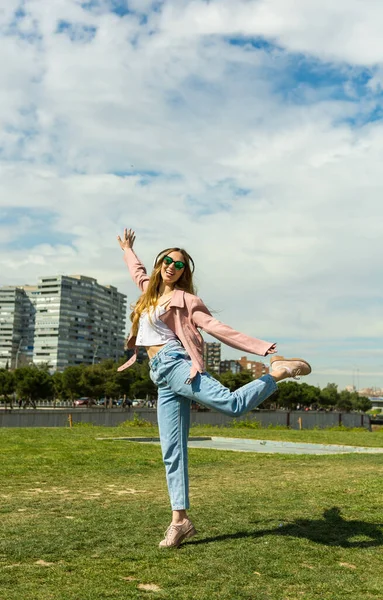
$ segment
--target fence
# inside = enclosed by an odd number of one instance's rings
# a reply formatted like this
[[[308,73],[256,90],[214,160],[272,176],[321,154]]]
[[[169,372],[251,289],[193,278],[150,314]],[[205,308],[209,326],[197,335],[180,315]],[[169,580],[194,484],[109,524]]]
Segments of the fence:
[[[136,416],[156,425],[157,415],[155,409],[141,408],[121,408],[117,407],[112,409],[96,408],[86,408],[26,409],[0,410],[0,427],[65,427],[69,425],[70,415],[73,423],[89,423],[102,426],[116,426],[125,421],[131,420]],[[332,427],[342,425],[346,427],[363,427],[371,431],[370,417],[366,414],[356,413],[324,412],[318,411],[255,411],[237,419],[238,421],[247,420],[257,420],[262,427],[277,425],[290,427],[292,429],[307,429]],[[202,412],[191,410],[191,423],[224,426],[232,422],[232,418],[217,412]]]

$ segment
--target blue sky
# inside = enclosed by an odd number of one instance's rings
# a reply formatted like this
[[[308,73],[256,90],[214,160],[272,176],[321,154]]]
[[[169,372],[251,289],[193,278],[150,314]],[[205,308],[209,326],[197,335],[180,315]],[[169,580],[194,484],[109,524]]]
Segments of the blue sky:
[[[137,231],[137,252],[149,266],[160,249],[173,244],[185,246],[195,258],[198,293],[223,321],[248,334],[278,342],[280,353],[305,356],[313,365],[312,384],[335,382],[341,387],[354,383],[358,371],[360,386],[383,387],[383,349],[382,284],[378,263],[382,252],[382,170],[383,10],[372,0],[364,3],[339,1],[334,7],[317,0],[217,0],[213,1],[165,0],[96,1],[60,0],[50,3],[8,2],[0,17],[1,72],[0,151],[0,284],[32,283],[45,274],[82,273],[119,287],[133,302],[137,294],[128,278],[115,238],[125,225]],[[240,353],[225,347],[223,356],[235,359]]]
[[[4,251],[11,251],[15,247],[16,239],[19,250],[33,249],[36,245],[43,244],[59,244],[72,245],[76,238],[68,232],[56,231],[55,225],[56,213],[52,210],[45,210],[29,208],[27,209],[19,207],[16,208],[8,207],[0,210],[1,231],[16,231],[20,224],[27,229],[27,235],[20,237],[16,235],[8,238],[4,236],[0,243]]]

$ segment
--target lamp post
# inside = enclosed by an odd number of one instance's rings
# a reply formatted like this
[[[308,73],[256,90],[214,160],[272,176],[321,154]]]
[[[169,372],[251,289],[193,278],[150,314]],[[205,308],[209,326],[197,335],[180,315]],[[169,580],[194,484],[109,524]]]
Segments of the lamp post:
[[[19,342],[18,348],[16,354],[15,365],[15,369],[19,368],[18,367],[18,360],[20,352],[22,341],[23,343],[23,338],[21,338]]]
[[[97,351],[99,346],[98,342],[95,346],[95,347],[92,360],[92,366],[94,366],[95,360],[96,354],[97,356]]]
[[[360,388],[359,373],[359,367],[358,367],[354,365],[353,367],[352,374],[352,381],[354,390],[358,392]]]

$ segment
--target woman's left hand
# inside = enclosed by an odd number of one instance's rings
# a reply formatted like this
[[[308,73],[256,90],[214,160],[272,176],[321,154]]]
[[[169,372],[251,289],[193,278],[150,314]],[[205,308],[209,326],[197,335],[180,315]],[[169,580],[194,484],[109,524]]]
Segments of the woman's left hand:
[[[266,355],[273,354],[277,352],[276,343],[272,345],[266,353]]]

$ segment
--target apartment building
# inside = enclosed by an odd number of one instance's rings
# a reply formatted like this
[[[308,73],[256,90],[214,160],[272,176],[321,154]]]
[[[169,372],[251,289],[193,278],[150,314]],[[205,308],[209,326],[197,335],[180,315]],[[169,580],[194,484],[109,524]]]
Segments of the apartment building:
[[[124,354],[124,337],[126,314],[126,296],[117,291],[116,287],[99,285],[95,279],[81,275],[65,276],[40,277],[37,286],[28,286],[8,288],[0,288],[0,367],[16,368],[23,362],[48,363],[52,371],[62,371],[68,366],[79,364],[94,364],[108,358],[118,361]]]
[[[108,358],[119,360],[124,354],[124,334],[126,314],[126,296],[118,292],[115,287],[99,285],[95,279],[81,275],[62,276],[40,278],[38,285],[39,294],[36,303],[35,340],[33,359],[34,363],[48,362],[53,370],[63,371],[68,365],[85,364],[94,364]]]
[[[250,371],[252,374],[254,379],[258,378],[265,374],[269,374],[269,368],[263,363],[258,361],[248,360],[246,356],[244,356],[237,362],[241,365],[241,370]]]
[[[220,372],[221,352],[221,342],[204,342],[204,361],[205,369],[211,371],[218,373]]]
[[[229,360],[228,359],[220,361],[220,374],[222,374],[226,372],[231,372],[234,374],[240,373],[242,369],[240,364],[238,360]]]
[[[7,368],[13,369],[23,365],[28,364],[33,361],[33,347],[36,297],[38,293],[37,286],[29,286],[5,286],[0,288],[0,368]]]

